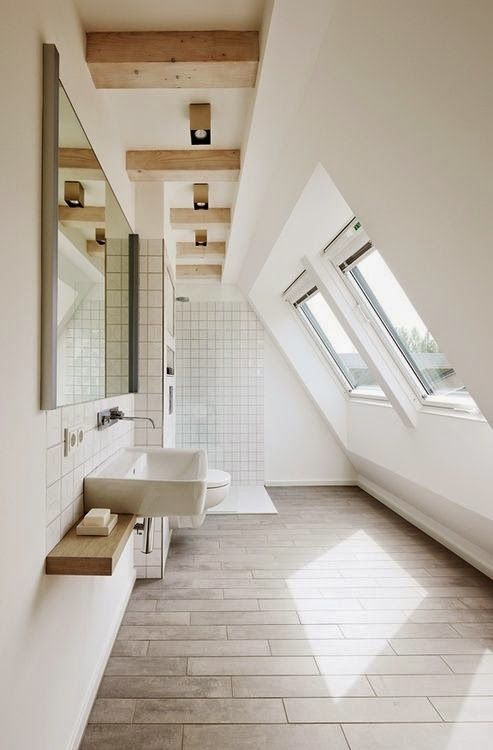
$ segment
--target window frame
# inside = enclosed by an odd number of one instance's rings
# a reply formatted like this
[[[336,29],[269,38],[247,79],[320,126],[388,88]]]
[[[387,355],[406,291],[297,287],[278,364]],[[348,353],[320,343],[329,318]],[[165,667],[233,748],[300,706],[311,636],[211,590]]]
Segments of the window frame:
[[[462,400],[434,392],[432,385],[421,371],[410,352],[403,346],[395,329],[377,298],[357,267],[358,263],[372,252],[378,251],[363,230],[364,237],[359,244],[348,243],[345,252],[330,253],[331,246],[338,239],[339,235],[324,249],[323,253],[335,268],[352,296],[360,312],[376,332],[381,343],[393,362],[412,389],[422,408],[433,410],[439,409],[449,413],[455,411],[480,417],[480,412],[472,397]],[[357,224],[361,225],[354,218],[343,231]]]
[[[359,269],[356,262],[352,267],[348,269],[347,273],[351,275],[371,309],[373,313],[386,331],[403,358],[407,363],[414,376],[425,393],[425,397],[435,395],[431,384],[424,373],[420,369],[412,354],[403,344],[394,326],[374,293]],[[375,248],[370,248],[358,260],[363,258],[375,251]]]
[[[324,364],[328,364],[330,368],[335,374],[347,397],[354,399],[373,399],[387,403],[387,397],[383,391],[373,391],[370,387],[358,386],[344,363],[310,310],[302,307],[303,303],[316,294],[322,294],[314,283],[309,290],[290,303],[297,319],[302,322],[323,358]]]

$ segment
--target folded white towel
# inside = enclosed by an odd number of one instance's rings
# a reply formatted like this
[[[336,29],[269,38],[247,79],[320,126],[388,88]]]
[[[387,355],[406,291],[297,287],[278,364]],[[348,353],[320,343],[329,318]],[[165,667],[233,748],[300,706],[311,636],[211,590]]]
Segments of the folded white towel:
[[[97,508],[93,508],[85,515],[83,521],[84,525],[89,526],[107,526],[109,522],[110,518],[110,509]]]

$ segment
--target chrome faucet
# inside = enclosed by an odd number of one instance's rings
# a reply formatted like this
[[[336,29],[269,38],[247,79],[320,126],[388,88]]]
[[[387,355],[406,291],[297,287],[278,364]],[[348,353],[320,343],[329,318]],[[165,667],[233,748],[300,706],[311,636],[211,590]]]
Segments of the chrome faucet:
[[[153,428],[155,428],[155,423],[153,419],[149,417],[131,416],[127,416],[117,407],[110,409],[110,419],[123,420],[131,421],[138,420],[145,420],[150,422]]]
[[[150,422],[153,428],[155,428],[155,423],[153,419],[149,417],[131,416],[127,416],[118,407],[114,407],[102,411],[98,413],[97,421],[99,430],[110,426],[118,421],[129,421],[142,420]]]

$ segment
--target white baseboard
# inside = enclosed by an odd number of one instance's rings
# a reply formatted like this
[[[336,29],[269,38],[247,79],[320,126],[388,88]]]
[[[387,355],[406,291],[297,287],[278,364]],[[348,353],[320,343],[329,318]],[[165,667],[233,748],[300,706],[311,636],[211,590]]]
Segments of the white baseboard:
[[[493,558],[484,550],[425,514],[406,501],[394,495],[383,488],[362,476],[358,474],[358,486],[365,491],[434,539],[492,579],[493,577]]]
[[[97,665],[91,682],[81,708],[71,740],[68,746],[70,750],[78,750],[85,730],[94,701],[96,697],[103,674],[117,635],[133,589],[136,577],[136,572],[134,567],[133,572],[129,580],[129,585],[121,604],[114,628],[110,632],[101,656]]]
[[[305,480],[307,479],[299,480],[266,480],[264,483],[266,487],[287,487],[294,486],[298,487],[311,486],[358,486],[358,482],[356,479],[352,480],[346,479],[321,479]]]

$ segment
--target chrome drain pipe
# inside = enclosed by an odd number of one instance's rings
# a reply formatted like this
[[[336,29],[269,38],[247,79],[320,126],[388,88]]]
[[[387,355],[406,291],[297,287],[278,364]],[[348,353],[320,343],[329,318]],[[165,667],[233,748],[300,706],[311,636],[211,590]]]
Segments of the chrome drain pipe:
[[[154,517],[145,517],[141,523],[136,523],[134,527],[138,535],[143,535],[141,550],[143,554],[150,554],[153,550],[153,539],[154,521]]]

